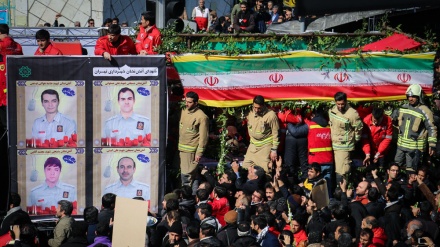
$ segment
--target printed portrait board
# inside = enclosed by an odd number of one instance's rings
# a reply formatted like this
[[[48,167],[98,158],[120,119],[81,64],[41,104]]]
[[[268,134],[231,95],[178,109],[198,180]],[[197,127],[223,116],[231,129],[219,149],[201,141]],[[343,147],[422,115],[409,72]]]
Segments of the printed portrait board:
[[[85,208],[85,152],[84,148],[77,148],[75,149],[33,149],[19,150],[17,154],[18,168],[20,171],[18,179],[18,193],[21,195],[23,203],[26,207],[27,212],[32,215],[56,214],[57,201],[64,200],[72,201],[73,207],[73,214],[80,212]]]
[[[70,56],[9,56],[7,64],[8,76],[8,113],[11,178],[11,191],[17,191],[23,198],[22,206],[32,215],[54,214],[53,201],[65,199],[71,201],[74,205],[76,214],[81,214],[84,208],[92,205],[100,209],[102,194],[110,192],[126,198],[141,197],[149,202],[151,210],[158,211],[158,198],[164,196],[165,170],[166,96],[166,69],[164,56],[114,56],[111,62],[100,57]]]
[[[64,148],[85,147],[85,81],[17,81],[17,116],[23,116],[17,125],[17,142],[18,148]],[[52,116],[55,121],[48,121]]]

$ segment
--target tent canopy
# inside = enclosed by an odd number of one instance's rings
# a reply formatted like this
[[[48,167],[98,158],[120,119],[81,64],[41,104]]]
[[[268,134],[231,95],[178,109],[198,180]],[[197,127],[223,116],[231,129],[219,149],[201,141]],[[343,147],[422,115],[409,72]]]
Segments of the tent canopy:
[[[393,35],[375,42],[366,45],[360,48],[362,52],[377,51],[384,51],[388,50],[395,51],[397,50],[402,52],[408,50],[419,48],[422,44],[418,42],[403,34],[394,33]],[[342,53],[350,53],[359,49],[357,48],[353,48],[342,51]]]

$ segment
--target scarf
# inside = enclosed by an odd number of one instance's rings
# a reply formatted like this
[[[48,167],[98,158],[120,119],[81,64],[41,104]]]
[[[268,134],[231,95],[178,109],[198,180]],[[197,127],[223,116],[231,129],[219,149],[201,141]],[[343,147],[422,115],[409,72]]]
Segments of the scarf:
[[[269,226],[265,226],[267,227],[263,228],[261,232],[257,235],[256,239],[258,243],[261,243],[263,239],[267,233],[269,228]]]

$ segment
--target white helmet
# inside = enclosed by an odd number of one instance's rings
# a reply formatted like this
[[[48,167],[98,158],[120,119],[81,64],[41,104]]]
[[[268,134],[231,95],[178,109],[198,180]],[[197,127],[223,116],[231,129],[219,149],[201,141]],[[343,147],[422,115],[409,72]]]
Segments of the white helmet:
[[[407,97],[412,96],[418,96],[420,98],[422,95],[422,87],[418,84],[413,84],[409,86],[406,91],[406,95]]]

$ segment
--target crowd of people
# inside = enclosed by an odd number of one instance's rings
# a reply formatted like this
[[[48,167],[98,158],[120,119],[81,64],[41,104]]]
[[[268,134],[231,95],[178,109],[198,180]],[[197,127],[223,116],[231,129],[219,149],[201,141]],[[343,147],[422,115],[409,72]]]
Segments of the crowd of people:
[[[146,229],[146,246],[306,246],[342,247],[355,246],[369,247],[418,246],[434,247],[440,240],[439,218],[440,196],[440,164],[436,158],[439,154],[437,128],[440,124],[440,94],[434,93],[432,108],[426,104],[421,85],[413,84],[406,91],[407,103],[390,112],[378,105],[370,107],[350,107],[347,93],[337,92],[334,96],[335,105],[330,109],[320,106],[311,110],[305,106],[295,109],[277,109],[268,107],[263,96],[255,96],[251,110],[245,121],[243,134],[232,124],[228,130],[232,147],[240,137],[244,144],[244,160],[234,158],[224,172],[218,175],[200,164],[209,142],[210,118],[198,107],[199,97],[194,91],[185,94],[185,107],[180,114],[177,137],[178,163],[181,173],[181,187],[165,195],[162,201],[162,212],[149,212],[160,221]],[[113,222],[116,194],[106,193],[99,211],[94,205],[84,209],[84,221],[75,221],[71,216],[74,207],[70,201],[60,200],[55,214],[59,219],[53,233],[53,238],[47,240],[48,246],[111,246],[112,226],[128,222]],[[281,14],[280,7],[269,1],[267,7],[258,0],[252,9],[242,0],[229,16],[216,17],[201,1],[192,14],[200,31],[231,32],[235,31],[262,32],[270,23],[293,19],[292,10],[287,8]],[[155,16],[148,11],[141,15],[140,30],[135,42],[121,34],[121,26],[109,19],[107,33],[97,40],[95,54],[111,61],[113,55],[141,55],[156,54],[155,49],[161,42],[160,33],[155,24]],[[39,234],[26,212],[21,209],[21,195],[10,193],[8,213],[1,222],[0,234],[7,239],[9,246],[36,246]],[[61,51],[51,44],[49,32],[43,29],[36,33],[38,47],[34,55],[60,55]],[[1,50],[10,54],[19,54],[22,48],[8,36],[9,28],[0,23]],[[40,246],[45,243],[40,234]],[[87,25],[95,25],[91,18]]]
[[[299,19],[294,14],[292,7],[286,6],[282,6],[282,1],[269,1],[266,3],[262,0],[257,0],[253,3],[247,0],[240,0],[239,3],[235,4],[230,13],[219,17],[215,10],[211,10],[205,6],[205,0],[199,0],[199,6],[195,7],[192,12],[192,19],[196,21],[197,25],[197,31],[204,31],[216,33],[237,33],[241,32],[258,33],[266,33],[267,27],[274,23],[282,23]]]

